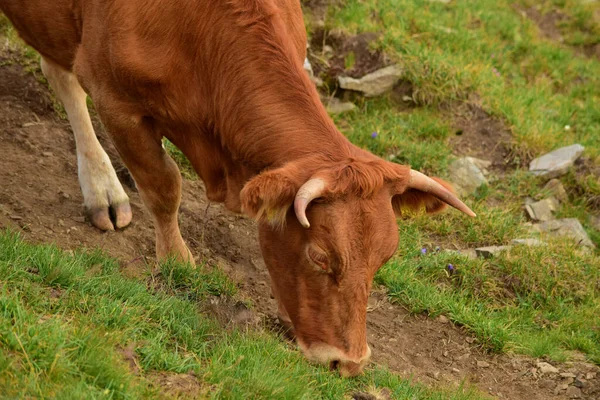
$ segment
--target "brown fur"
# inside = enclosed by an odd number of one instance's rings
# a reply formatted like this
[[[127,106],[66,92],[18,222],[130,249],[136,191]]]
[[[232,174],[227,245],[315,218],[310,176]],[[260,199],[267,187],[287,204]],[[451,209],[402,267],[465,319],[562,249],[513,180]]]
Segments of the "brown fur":
[[[172,253],[185,259],[187,249],[180,236],[177,221],[180,192],[180,173],[159,144],[165,136],[183,151],[205,183],[209,200],[222,201],[233,211],[243,210],[260,221],[260,241],[283,319],[290,318],[301,346],[312,359],[324,359],[340,353],[342,373],[358,374],[368,357],[366,338],[366,304],[374,273],[396,250],[398,238],[394,213],[405,207],[439,211],[444,205],[432,196],[407,188],[410,169],[378,158],[352,145],[334,126],[302,66],[305,55],[306,38],[299,0],[87,0],[3,0],[0,5],[26,42],[64,69],[73,72],[93,101],[119,153],[135,178],[142,198],[153,215],[157,233],[157,251],[160,258]],[[308,208],[311,229],[302,229],[290,208],[298,188],[312,177],[321,177],[328,183],[326,194]],[[307,256],[308,249],[327,258],[326,269],[315,267]]]

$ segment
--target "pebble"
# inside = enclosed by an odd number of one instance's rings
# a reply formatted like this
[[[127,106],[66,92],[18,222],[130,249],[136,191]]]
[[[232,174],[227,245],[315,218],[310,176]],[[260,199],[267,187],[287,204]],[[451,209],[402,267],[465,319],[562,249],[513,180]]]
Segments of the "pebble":
[[[574,386],[569,386],[566,390],[566,395],[571,399],[577,398],[581,398],[581,390],[578,388]]]
[[[559,372],[558,368],[557,368],[546,362],[538,362],[536,366],[537,366],[541,373],[546,374],[553,373],[557,373]]]
[[[477,363],[476,364],[478,368],[487,368],[491,365],[490,364],[484,361],[477,361]]]
[[[487,258],[485,259],[490,258],[502,252],[509,250],[512,246],[488,246],[486,247],[476,248],[475,251],[478,257]]]
[[[449,323],[449,319],[443,315],[439,315],[437,318],[437,319],[440,323],[445,324]]]

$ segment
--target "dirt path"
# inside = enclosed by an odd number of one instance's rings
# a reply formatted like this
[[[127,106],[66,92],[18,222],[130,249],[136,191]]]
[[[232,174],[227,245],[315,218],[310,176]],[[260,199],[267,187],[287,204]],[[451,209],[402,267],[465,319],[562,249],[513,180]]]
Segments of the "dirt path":
[[[37,242],[52,242],[67,250],[82,246],[100,248],[123,261],[123,273],[135,276],[147,269],[144,258],[152,262],[154,250],[154,235],[150,219],[131,184],[126,187],[131,199],[135,220],[125,231],[102,233],[85,222],[83,217],[82,198],[77,180],[74,141],[67,122],[57,118],[52,108],[48,90],[20,67],[5,49],[0,54],[0,163],[0,227],[11,227],[22,232],[27,239]],[[481,390],[498,398],[519,399],[561,399],[576,395],[589,399],[600,399],[600,373],[596,366],[580,362],[556,365],[564,375],[542,373],[535,367],[538,360],[506,355],[489,355],[480,350],[476,340],[444,319],[433,320],[422,316],[412,316],[402,308],[387,302],[384,291],[375,291],[370,301],[368,324],[368,338],[373,350],[374,361],[388,366],[402,375],[430,385],[453,386],[464,380],[475,383]],[[242,217],[230,214],[219,205],[207,203],[201,182],[185,181],[180,220],[183,235],[195,255],[217,264],[239,285],[243,295],[253,300],[256,314],[266,321],[275,316],[275,303],[270,297],[269,278],[259,252],[254,223]],[[97,122],[97,131],[123,181],[130,181],[126,172]]]

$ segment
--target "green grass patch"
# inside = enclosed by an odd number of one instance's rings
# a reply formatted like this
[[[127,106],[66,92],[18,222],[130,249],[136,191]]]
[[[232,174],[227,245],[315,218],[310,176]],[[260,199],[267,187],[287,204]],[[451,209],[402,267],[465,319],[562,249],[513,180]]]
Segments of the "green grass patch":
[[[160,388],[149,378],[156,372],[182,373],[195,372],[203,398],[337,399],[354,392],[389,387],[397,398],[432,399],[475,399],[481,397],[471,389],[433,390],[406,381],[384,369],[371,367],[364,376],[354,379],[343,379],[325,368],[311,365],[285,341],[266,332],[223,331],[210,317],[199,312],[200,301],[211,295],[231,295],[235,293],[234,285],[218,270],[202,266],[194,270],[172,262],[161,265],[161,285],[156,286],[123,277],[116,261],[96,252],[77,251],[71,254],[50,246],[35,246],[26,243],[15,234],[3,230],[0,237],[0,392],[7,398],[153,398],[161,395]],[[135,374],[124,357],[124,348],[133,348],[135,361],[140,372]]]

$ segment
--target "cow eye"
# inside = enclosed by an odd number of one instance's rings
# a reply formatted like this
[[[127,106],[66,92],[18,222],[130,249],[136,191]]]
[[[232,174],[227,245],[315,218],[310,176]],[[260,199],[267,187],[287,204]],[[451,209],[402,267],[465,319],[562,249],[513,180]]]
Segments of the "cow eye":
[[[310,261],[316,266],[325,271],[328,271],[329,268],[327,255],[323,251],[317,250],[311,246],[307,246],[307,254]]]

